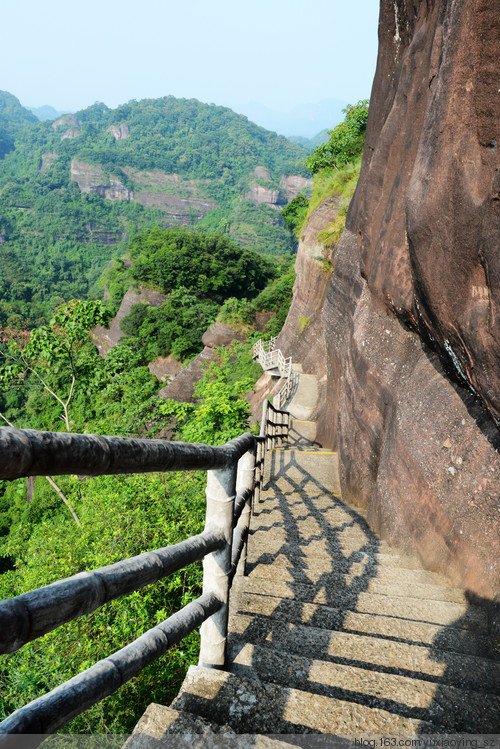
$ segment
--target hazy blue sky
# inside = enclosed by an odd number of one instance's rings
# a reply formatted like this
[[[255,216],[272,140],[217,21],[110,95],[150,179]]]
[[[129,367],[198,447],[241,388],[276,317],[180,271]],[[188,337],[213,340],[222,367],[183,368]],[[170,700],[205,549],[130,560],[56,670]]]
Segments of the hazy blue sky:
[[[112,107],[129,100],[174,95],[229,106],[244,113],[253,104],[282,111],[328,99],[352,102],[369,96],[375,69],[377,45],[378,0],[201,0],[117,0],[86,0],[82,2],[67,0],[2,0],[2,42],[0,48],[0,88],[15,94],[26,107],[50,104],[60,110],[77,110],[100,100]]]

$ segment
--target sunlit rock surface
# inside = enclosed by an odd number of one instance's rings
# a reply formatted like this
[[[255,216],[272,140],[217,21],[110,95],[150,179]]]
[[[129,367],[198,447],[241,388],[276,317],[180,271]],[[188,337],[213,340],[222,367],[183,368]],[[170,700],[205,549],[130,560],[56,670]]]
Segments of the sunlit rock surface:
[[[294,301],[277,345],[319,379],[318,440],[339,451],[343,497],[368,509],[370,525],[392,544],[415,548],[427,567],[442,571],[475,594],[491,599],[500,592],[500,495],[499,432],[495,420],[500,414],[500,370],[497,310],[500,289],[499,222],[499,157],[493,125],[500,120],[498,88],[494,73],[499,54],[499,12],[497,0],[479,0],[474,3],[439,1],[406,3],[401,0],[381,0],[379,63],[373,89],[361,179],[349,212],[346,232],[331,254],[323,250],[317,235],[335,216],[335,203],[325,203],[316,210],[299,244]]]

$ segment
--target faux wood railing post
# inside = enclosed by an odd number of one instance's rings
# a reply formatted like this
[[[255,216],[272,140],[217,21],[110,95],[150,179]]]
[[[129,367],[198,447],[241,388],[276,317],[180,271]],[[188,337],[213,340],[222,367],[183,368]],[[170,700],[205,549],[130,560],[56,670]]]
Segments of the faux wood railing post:
[[[237,525],[238,531],[246,537],[249,527],[250,521],[253,491],[255,486],[255,479],[256,447],[244,454],[238,463],[236,486],[236,493],[247,491],[248,495],[246,500],[245,505]],[[245,539],[236,571],[237,575],[244,575],[247,555],[247,544]]]
[[[260,499],[262,488],[263,472],[263,468],[265,449],[265,443],[262,439],[257,445],[256,469],[255,476],[254,505],[254,511],[260,501]]]
[[[227,633],[229,587],[232,567],[231,562],[231,552],[233,528],[233,519],[236,484],[237,463],[226,468],[208,471],[206,494],[207,501],[205,530],[210,531],[215,530],[223,532],[226,542],[222,548],[206,556],[203,563],[203,594],[213,592],[222,603],[221,608],[201,625],[201,639],[199,665],[216,668],[223,668],[225,664],[225,656]]]

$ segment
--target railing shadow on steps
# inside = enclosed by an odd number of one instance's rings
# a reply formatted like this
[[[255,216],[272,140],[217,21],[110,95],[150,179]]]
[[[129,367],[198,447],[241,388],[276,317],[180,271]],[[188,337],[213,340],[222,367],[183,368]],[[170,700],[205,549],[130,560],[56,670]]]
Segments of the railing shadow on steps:
[[[255,580],[255,591],[248,588],[232,606],[232,617],[240,620],[240,626],[233,626],[228,652],[231,672],[237,676],[264,681],[383,710],[398,716],[422,721],[420,733],[428,734],[431,721],[433,733],[499,733],[500,713],[495,724],[491,722],[491,708],[483,716],[480,691],[500,692],[487,683],[484,658],[500,660],[487,634],[485,609],[477,608],[477,600],[468,600],[461,616],[442,626],[432,615],[432,608],[443,602],[403,596],[401,591],[378,588],[379,599],[393,596],[393,609],[377,610],[376,594],[370,601],[372,583],[385,585],[379,560],[383,555],[380,539],[372,532],[362,513],[346,504],[300,465],[295,453],[276,452],[270,457],[270,481],[263,484],[263,498],[259,505],[259,532],[263,537],[285,528],[286,536],[272,547],[257,543],[246,565],[246,575]],[[366,673],[376,677],[424,681],[435,693],[427,706],[410,702],[407,686],[398,694],[386,695],[379,684],[368,689]],[[274,722],[284,734],[308,734],[310,727],[286,720],[288,692],[274,702]],[[418,659],[398,663],[392,655],[415,645],[437,668],[422,673]],[[443,705],[451,706],[456,688],[473,689],[465,698],[472,701],[468,712],[461,703],[449,716],[443,716]],[[320,677],[320,663],[333,665],[333,679],[325,684]],[[287,575],[278,580],[273,568],[278,558]],[[377,643],[386,643],[387,657],[375,658]],[[223,703],[225,690],[231,694],[229,682],[216,697]],[[252,716],[239,728],[252,732]],[[329,496],[328,507],[322,505],[321,498]],[[413,586],[409,569],[407,586]],[[264,585],[273,583],[273,592]],[[355,679],[354,671],[364,675]],[[202,699],[198,711],[203,714]],[[454,603],[446,603],[452,611]]]
[[[225,662],[229,591],[234,575],[244,572],[248,529],[253,503],[257,501],[261,490],[266,452],[282,442],[288,429],[288,415],[264,401],[260,435],[244,434],[220,447],[179,442],[0,428],[0,479],[7,480],[39,475],[105,475],[183,470],[207,470],[205,529],[202,533],[177,544],[145,553],[96,570],[82,572],[33,591],[0,602],[0,653],[9,653],[74,619],[94,611],[102,605],[160,580],[203,558],[203,591],[201,596],[133,642],[46,694],[17,710],[0,724],[0,747],[7,746],[11,734],[36,734],[38,739],[34,746],[78,715],[114,692],[201,624],[200,665],[222,668]]]

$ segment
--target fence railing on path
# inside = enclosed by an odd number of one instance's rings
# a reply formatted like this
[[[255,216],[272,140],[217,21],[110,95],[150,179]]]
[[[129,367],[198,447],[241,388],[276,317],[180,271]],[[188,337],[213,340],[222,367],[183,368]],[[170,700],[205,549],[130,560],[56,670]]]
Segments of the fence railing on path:
[[[253,351],[253,358],[256,359],[265,371],[274,370],[280,377],[285,379],[285,383],[275,397],[274,401],[278,409],[282,409],[284,404],[290,395],[292,387],[292,357],[285,358],[281,350],[275,348],[277,337],[272,337],[269,341],[263,342],[261,338],[254,344]]]
[[[7,734],[49,734],[115,691],[201,624],[200,666],[223,667],[225,660],[229,591],[233,577],[244,572],[248,528],[253,505],[259,499],[266,451],[281,443],[288,430],[288,415],[264,401],[260,437],[246,433],[220,447],[178,442],[0,428],[0,479],[11,480],[27,476],[76,474],[91,475],[156,472],[180,470],[207,470],[205,529],[202,533],[177,544],[148,552],[92,571],[86,571],[0,603],[0,653],[10,653],[73,619],[92,612],[108,602],[158,581],[203,558],[203,591],[201,596],[130,644],[73,678],[18,710],[0,724],[0,748]]]

